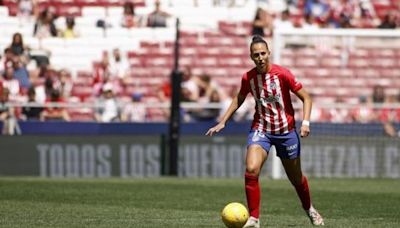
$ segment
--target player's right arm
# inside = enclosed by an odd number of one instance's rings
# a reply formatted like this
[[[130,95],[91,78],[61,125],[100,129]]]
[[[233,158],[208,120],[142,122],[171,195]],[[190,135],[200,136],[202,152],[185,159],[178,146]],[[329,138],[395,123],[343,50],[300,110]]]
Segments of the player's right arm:
[[[221,120],[218,124],[211,128],[207,131],[206,135],[211,136],[216,133],[217,133],[222,130],[227,122],[232,116],[235,112],[243,103],[246,97],[247,96],[244,96],[239,92],[233,99],[229,107],[225,113],[224,114]]]

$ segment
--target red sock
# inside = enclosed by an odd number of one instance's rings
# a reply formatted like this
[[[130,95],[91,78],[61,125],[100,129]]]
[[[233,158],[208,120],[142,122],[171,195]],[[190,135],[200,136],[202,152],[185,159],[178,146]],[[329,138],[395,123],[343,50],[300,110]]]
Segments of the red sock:
[[[247,200],[250,216],[257,218],[259,218],[260,197],[260,189],[259,185],[258,176],[254,176],[247,173],[245,175],[245,187]]]
[[[303,176],[302,178],[302,182],[300,185],[296,186],[295,187],[297,193],[301,201],[302,205],[303,209],[308,211],[311,205],[311,200],[307,177]]]

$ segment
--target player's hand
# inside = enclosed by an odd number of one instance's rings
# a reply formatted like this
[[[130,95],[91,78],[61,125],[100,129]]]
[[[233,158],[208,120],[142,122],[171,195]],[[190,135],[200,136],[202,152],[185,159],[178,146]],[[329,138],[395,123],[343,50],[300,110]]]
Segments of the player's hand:
[[[225,124],[221,123],[220,123],[215,126],[211,128],[207,131],[206,135],[211,136],[213,136],[213,134],[217,133],[222,130],[225,126]]]
[[[310,127],[305,125],[302,125],[300,131],[300,136],[303,137],[307,137],[309,135],[310,131]]]

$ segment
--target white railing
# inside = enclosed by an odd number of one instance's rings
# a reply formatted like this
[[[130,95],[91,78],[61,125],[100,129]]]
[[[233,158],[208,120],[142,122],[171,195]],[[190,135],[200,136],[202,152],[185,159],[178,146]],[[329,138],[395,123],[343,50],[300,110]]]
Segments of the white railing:
[[[35,102],[9,102],[1,104],[0,103],[0,107],[29,107],[68,108],[100,108],[103,106],[99,103],[93,102],[49,102],[44,104]],[[317,108],[326,109],[353,109],[359,106],[367,106],[373,109],[382,109],[387,108],[396,109],[400,109],[400,105],[399,101],[394,103],[383,103],[359,104],[337,103],[319,103]],[[219,109],[223,107],[222,103],[211,102],[209,103],[187,102],[181,102],[181,108],[186,109],[200,108],[215,109]],[[152,103],[139,103],[146,108],[170,108],[170,102],[156,102]],[[302,109],[302,103],[294,103],[293,105],[294,109]],[[118,107],[122,108],[130,102],[118,102]]]

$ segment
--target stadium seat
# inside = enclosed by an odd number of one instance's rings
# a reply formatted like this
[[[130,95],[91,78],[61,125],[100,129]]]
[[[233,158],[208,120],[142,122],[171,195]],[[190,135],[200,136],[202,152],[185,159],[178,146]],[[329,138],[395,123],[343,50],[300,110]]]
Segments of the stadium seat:
[[[65,67],[76,73],[72,94],[83,101],[94,98],[91,85],[93,78],[91,70],[93,62],[100,58],[102,51],[110,51],[117,47],[128,54],[128,60],[131,68],[121,100],[129,98],[130,93],[138,90],[145,94],[144,100],[154,96],[154,89],[170,77],[174,62],[175,28],[136,28],[128,29],[120,27],[120,17],[122,13],[123,0],[43,0],[39,3],[42,8],[52,5],[57,7],[57,13],[61,15],[76,15],[76,25],[81,34],[80,38],[68,40],[57,38],[47,38],[40,41],[32,36],[33,21],[22,26],[16,17],[8,17],[8,10],[15,16],[17,8],[16,0],[2,0],[8,8],[0,6],[1,33],[0,42],[1,47],[8,45],[12,34],[17,31],[23,34],[25,43],[34,48],[38,48],[41,44],[52,51],[51,63],[56,68]],[[193,7],[186,1],[180,5],[173,7],[165,5],[167,10],[182,19],[183,25],[180,35],[180,67],[190,66],[194,75],[210,74],[225,90],[237,85],[243,73],[254,66],[248,56],[249,34],[253,16],[248,10],[238,8],[224,9],[220,7],[209,9],[204,6],[211,3],[211,1],[201,1],[199,8]],[[325,47],[323,42],[315,47],[286,47],[281,50],[280,64],[289,67],[291,71],[312,93],[317,95],[322,102],[333,102],[336,95],[349,97],[361,91],[368,92],[376,81],[393,91],[399,87],[400,63],[400,48],[355,48],[348,51],[348,61],[341,47]],[[152,9],[152,4],[148,7],[145,0],[136,0],[136,10],[137,15],[145,17]],[[107,14],[113,27],[104,30],[96,27],[97,20],[104,19]],[[165,118],[164,114],[151,111],[155,119]],[[294,17],[298,18],[302,15],[297,13]],[[82,113],[73,113],[78,117]],[[333,87],[341,87],[331,91]]]
[[[72,89],[71,94],[73,96],[79,97],[82,101],[86,99],[85,98],[92,96],[94,93],[93,88],[92,86],[84,85],[74,85]]]
[[[92,110],[88,108],[84,109],[74,110],[69,110],[68,112],[71,119],[71,121],[83,121],[92,122],[94,119],[94,114]]]

